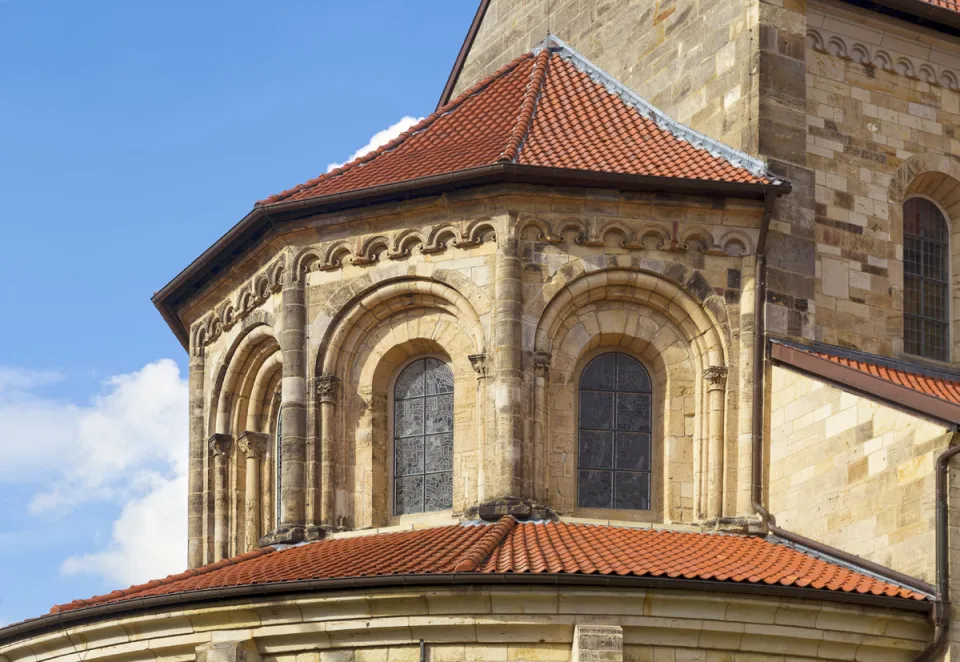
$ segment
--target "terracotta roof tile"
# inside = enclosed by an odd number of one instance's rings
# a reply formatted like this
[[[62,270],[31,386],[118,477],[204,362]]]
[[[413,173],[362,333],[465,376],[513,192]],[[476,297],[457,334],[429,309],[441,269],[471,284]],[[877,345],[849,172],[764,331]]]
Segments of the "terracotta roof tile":
[[[796,348],[818,357],[846,367],[851,368],[884,380],[943,400],[960,406],[960,378],[952,379],[910,371],[907,367],[897,368],[859,358],[832,353],[828,351],[806,350]],[[878,357],[878,361],[883,360]]]
[[[563,523],[518,523],[510,516],[493,525],[459,525],[320,541],[282,549],[266,548],[121,591],[53,607],[52,614],[105,603],[209,589],[312,580],[382,576],[464,573],[535,573],[661,577],[786,586],[918,600],[929,599],[924,594],[855,569],[811,555],[770,538]]]
[[[567,47],[554,40],[530,53],[520,56],[384,146],[333,171],[262,201],[261,205],[309,199],[503,163],[600,172],[756,184],[776,182],[759,161],[709,139],[669,119]]]

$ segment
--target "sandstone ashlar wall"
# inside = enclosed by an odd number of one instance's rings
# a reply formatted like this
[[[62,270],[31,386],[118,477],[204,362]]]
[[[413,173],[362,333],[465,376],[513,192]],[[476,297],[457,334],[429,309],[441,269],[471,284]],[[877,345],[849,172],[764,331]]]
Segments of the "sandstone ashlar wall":
[[[937,456],[946,449],[954,433],[947,426],[922,419],[777,365],[771,369],[770,392],[770,437],[769,507],[782,527],[932,583],[935,575],[934,554],[934,467]]]
[[[752,662],[764,661],[849,660],[908,662],[930,640],[930,628],[920,613],[792,598],[761,598],[734,594],[634,589],[610,590],[569,587],[519,587],[511,588],[444,588],[371,590],[270,599],[236,600],[228,604],[193,605],[178,609],[123,616],[82,625],[71,625],[9,645],[0,645],[0,660],[7,662],[72,662],[81,657],[105,662],[156,659],[207,662],[395,662],[420,659],[420,640],[424,641],[427,661],[479,660],[524,661],[554,660]]]
[[[747,65],[757,45],[750,39],[757,22],[757,4],[748,0],[712,0],[705,2],[679,0],[607,2],[603,0],[560,0],[528,2],[492,0],[454,90],[453,97],[521,54],[530,50],[552,32],[601,68],[678,121],[741,150],[756,151],[756,133],[751,125],[756,120],[757,90]]]
[[[902,203],[912,195],[926,196],[942,206],[956,234],[960,215],[960,165],[954,157],[960,153],[960,40],[844,4],[810,1],[807,10],[807,160],[816,173],[817,291],[817,339],[894,357],[902,354],[903,320]],[[953,235],[953,361],[960,359],[958,288],[958,236]]]
[[[752,319],[752,305],[740,306],[753,289],[753,257],[763,210],[758,202],[516,187],[497,188],[307,219],[266,243],[254,261],[203,294],[190,308],[192,353],[191,452],[197,467],[191,487],[192,565],[244,551],[294,517],[308,537],[321,528],[338,530],[401,525],[411,519],[392,516],[392,382],[407,361],[426,354],[447,360],[455,374],[454,508],[447,514],[412,518],[423,524],[448,521],[495,497],[514,496],[544,504],[566,515],[686,522],[749,512],[740,497],[749,491],[749,460],[736,441],[750,438],[749,418],[740,415],[741,357],[749,359],[753,337],[739,330]],[[657,468],[655,508],[649,514],[576,512],[576,385],[585,360],[606,350],[628,352],[645,363],[657,382],[654,423]],[[276,473],[277,420],[302,382],[308,386],[289,406],[306,410],[302,433],[292,434],[284,417],[282,473]],[[288,359],[291,338],[302,337],[302,359]],[[287,375],[291,360],[302,371]]]

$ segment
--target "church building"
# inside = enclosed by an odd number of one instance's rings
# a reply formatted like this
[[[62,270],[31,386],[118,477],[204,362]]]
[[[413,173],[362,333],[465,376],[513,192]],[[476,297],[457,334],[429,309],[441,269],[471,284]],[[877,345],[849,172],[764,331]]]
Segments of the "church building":
[[[0,662],[451,662],[460,660],[608,662],[902,661],[960,659],[960,618],[949,597],[960,590],[960,458],[960,329],[960,7],[955,0],[482,0],[434,113],[387,144],[337,169],[267,198],[155,295],[154,303],[189,355],[189,517],[185,572],[52,608],[49,614],[0,629]]]

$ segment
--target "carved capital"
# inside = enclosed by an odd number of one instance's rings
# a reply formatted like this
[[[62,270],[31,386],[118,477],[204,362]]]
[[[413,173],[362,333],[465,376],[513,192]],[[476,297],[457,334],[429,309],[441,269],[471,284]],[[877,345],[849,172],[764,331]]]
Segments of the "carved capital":
[[[238,440],[238,448],[249,458],[259,458],[263,456],[266,449],[268,438],[268,434],[252,431],[247,431],[242,434]]]
[[[224,456],[229,453],[232,443],[232,437],[226,434],[216,433],[209,438],[208,445],[210,452],[215,456]]]
[[[340,380],[332,375],[324,375],[319,377],[315,381],[316,394],[319,402],[324,403],[335,403],[338,397]]]
[[[536,376],[545,378],[548,377],[550,364],[552,357],[551,353],[543,351],[536,351],[534,355],[533,359]]]
[[[703,377],[709,390],[720,390],[725,388],[727,376],[727,367],[713,366],[704,370]]]
[[[471,364],[480,379],[481,378],[486,377],[488,369],[485,352],[477,354],[469,355],[468,358]]]

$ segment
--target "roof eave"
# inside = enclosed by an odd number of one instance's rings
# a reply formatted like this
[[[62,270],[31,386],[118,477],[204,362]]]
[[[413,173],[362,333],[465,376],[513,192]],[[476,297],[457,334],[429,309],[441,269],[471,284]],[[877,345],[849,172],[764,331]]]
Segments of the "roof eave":
[[[873,399],[878,399],[891,406],[925,418],[955,426],[960,425],[960,406],[883,379],[854,368],[848,367],[775,341],[771,349],[771,357],[774,361]]]
[[[874,11],[902,20],[919,25],[955,36],[960,36],[960,11],[953,10],[938,6],[922,0],[842,0],[842,1],[867,10]]]
[[[292,581],[206,589],[140,598],[135,598],[43,616],[0,629],[0,645],[51,631],[124,614],[208,602],[341,590],[396,587],[512,585],[519,586],[565,586],[680,590],[722,592],[761,597],[781,597],[832,602],[929,614],[933,605],[932,601],[790,586],[724,581],[645,576],[594,575],[553,573],[468,573],[393,575]]]
[[[743,183],[610,173],[523,165],[512,163],[499,163],[369,188],[292,201],[284,201],[255,207],[251,212],[153,296],[152,300],[185,349],[189,349],[189,334],[179,314],[180,305],[201,290],[210,277],[220,273],[252,244],[261,241],[277,224],[306,216],[364,206],[433,195],[453,190],[500,183],[593,188],[611,188],[634,192],[659,192],[689,195],[759,199],[770,193],[781,195],[791,191],[790,183]]]

